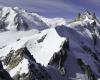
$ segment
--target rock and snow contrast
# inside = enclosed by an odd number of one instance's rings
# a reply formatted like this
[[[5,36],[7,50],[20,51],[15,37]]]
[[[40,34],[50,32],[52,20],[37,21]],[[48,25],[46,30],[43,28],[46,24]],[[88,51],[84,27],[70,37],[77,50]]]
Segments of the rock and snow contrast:
[[[17,7],[13,8],[9,7],[0,7],[0,80],[99,80],[100,78],[100,23],[95,14],[88,11],[83,12],[78,14],[78,16],[73,21],[69,21],[63,18],[46,18],[35,13],[29,12]]]

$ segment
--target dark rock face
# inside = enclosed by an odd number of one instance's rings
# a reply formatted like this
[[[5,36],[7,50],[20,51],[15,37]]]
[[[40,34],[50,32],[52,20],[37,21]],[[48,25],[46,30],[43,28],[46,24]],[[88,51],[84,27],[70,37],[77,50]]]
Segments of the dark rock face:
[[[0,31],[6,31],[6,23],[4,21],[0,20]]]
[[[77,59],[77,61],[83,71],[88,77],[89,80],[97,80],[95,76],[92,71],[90,66],[85,64],[81,59]]]
[[[47,72],[45,67],[38,63],[37,64],[34,58],[27,49],[25,46],[24,51],[24,55],[27,60],[28,58],[29,63],[28,67],[29,65],[29,69],[28,78],[30,80],[50,80],[50,77]]]
[[[50,80],[50,77],[45,69],[45,67],[40,65],[41,64],[36,63],[38,64],[29,64],[29,76],[30,80]],[[36,68],[36,66],[37,66],[37,67]]]
[[[31,61],[36,62],[34,58],[33,59],[33,55],[30,55],[32,54],[28,51],[27,47],[25,47],[18,50],[20,51],[18,52],[22,51],[21,55],[29,61]]]
[[[4,65],[8,66],[9,64],[9,68],[12,69],[16,67],[23,59],[24,58],[31,59],[32,61],[36,61],[35,60],[26,47],[25,48],[21,48],[16,51],[12,50],[8,53],[10,54],[7,54],[7,55],[3,61],[4,63]],[[8,70],[9,70],[9,69],[8,68]]]
[[[55,53],[54,54],[49,63],[47,64],[50,65],[58,65],[58,69],[61,74],[61,75],[65,75],[65,72],[64,63],[66,60],[68,55],[69,47],[69,41],[65,41],[62,46],[61,50]]]
[[[14,24],[18,26],[16,28],[19,32],[22,28],[22,30],[28,30],[29,27],[26,21],[18,14],[17,14],[14,19]]]
[[[12,79],[7,71],[3,69],[3,66],[1,60],[0,62],[0,80],[12,80]]]
[[[47,35],[47,34],[43,36],[42,37],[42,38],[36,41],[39,42],[37,43],[43,42],[43,41]]]
[[[50,77],[47,72],[45,67],[38,63],[36,61],[33,56],[34,55],[30,55],[32,54],[28,51],[27,47],[23,47],[25,48],[21,48],[16,51],[12,50],[10,52],[7,56],[5,60],[4,59],[4,64],[9,65],[10,69],[12,69],[16,67],[24,58],[28,60],[29,64],[30,65],[27,65],[29,69],[28,73],[19,74],[18,72],[14,77],[13,75],[13,79],[16,80],[50,80]],[[3,67],[4,66],[0,65],[0,69],[2,69],[5,74],[5,70],[3,70]],[[6,80],[12,80],[10,79],[3,79]],[[3,71],[1,71],[0,76],[2,72]]]
[[[1,60],[0,63],[0,70],[4,68],[3,67]]]
[[[23,59],[22,52],[20,52],[12,50],[8,53],[10,54],[7,54],[6,58],[3,60],[4,64],[4,65],[9,66],[7,70],[9,71],[9,69],[12,69],[16,67]]]
[[[100,61],[99,58],[99,57],[96,53],[91,50],[92,49],[83,44],[82,47],[83,50],[87,52],[87,53],[91,55],[91,58],[92,56],[95,60]]]
[[[36,63],[35,59],[33,57],[29,52],[25,46],[24,51],[24,55],[27,60],[28,58],[29,64],[29,72],[27,78],[29,80],[49,80],[50,78],[50,77],[45,69],[45,67],[38,63]]]

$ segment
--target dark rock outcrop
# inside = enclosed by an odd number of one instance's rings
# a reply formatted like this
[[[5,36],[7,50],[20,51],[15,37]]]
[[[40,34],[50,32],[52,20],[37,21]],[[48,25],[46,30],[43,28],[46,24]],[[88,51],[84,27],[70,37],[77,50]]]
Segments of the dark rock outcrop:
[[[2,62],[0,60],[0,80],[13,80],[7,71],[4,69],[3,68]]]
[[[65,71],[64,64],[68,56],[69,46],[69,41],[65,41],[61,47],[60,51],[59,51],[55,53],[54,54],[49,63],[47,64],[50,65],[57,65],[58,67],[58,69],[61,74],[61,75],[65,75]]]
[[[97,80],[95,76],[92,71],[90,66],[85,64],[81,59],[77,59],[77,61],[84,73],[85,74],[86,74],[89,80]]]
[[[28,64],[29,68],[29,71],[28,76],[29,80],[50,80],[50,77],[47,72],[45,67],[40,64],[36,62],[34,58],[27,49],[25,46],[24,50],[24,54],[25,58],[29,61],[29,66]]]
[[[50,76],[49,76],[48,72],[47,72],[45,67],[38,63],[36,61],[27,48],[28,47],[23,47],[25,48],[21,48],[16,51],[12,50],[10,52],[7,56],[5,60],[4,59],[4,64],[9,65],[9,69],[6,70],[12,69],[17,67],[17,66],[24,58],[28,60],[27,61],[29,62],[29,64],[24,66],[28,66],[29,70],[28,73],[19,74],[18,72],[15,76],[14,74],[13,79],[16,80],[50,80]],[[1,68],[4,66],[0,65]],[[11,79],[7,79],[5,80],[9,80]]]
[[[75,20],[76,21],[84,20],[86,17],[86,15],[89,19],[93,20],[91,19],[96,19],[96,17],[95,13],[94,13],[90,11],[86,10],[84,11],[80,13],[79,12]]]
[[[30,62],[29,67],[29,76],[30,80],[50,80],[50,77],[47,72],[45,67],[40,64],[36,63],[37,64],[31,64]]]

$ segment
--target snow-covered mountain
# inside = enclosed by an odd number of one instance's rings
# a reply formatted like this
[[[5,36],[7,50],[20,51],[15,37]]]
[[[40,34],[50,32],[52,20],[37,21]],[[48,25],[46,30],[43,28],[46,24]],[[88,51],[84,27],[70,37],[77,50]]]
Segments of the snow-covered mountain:
[[[52,19],[48,19],[35,13],[31,13],[24,10],[20,8],[16,7],[13,8],[9,7],[0,7],[0,30],[2,31],[11,30],[9,31],[16,30],[14,31],[18,30],[16,31],[23,30],[34,29],[38,30],[42,30],[47,28],[51,26],[53,25],[51,24],[55,24],[56,27],[57,24],[59,24],[57,25],[62,24],[58,22],[58,21],[62,21],[62,23],[63,24],[67,23],[66,22],[63,18],[56,18],[58,19],[54,18],[54,21],[56,22],[52,22]],[[50,24],[49,22],[50,20]]]
[[[64,26],[67,22],[67,20],[63,18],[46,18],[35,13],[29,12],[20,8],[16,7],[13,8],[9,7],[2,7],[1,5],[0,10],[0,34],[1,32],[0,37],[0,48],[1,48],[9,44],[14,42],[23,37],[25,37],[30,36],[39,32],[42,30],[47,29],[51,27],[55,27],[59,25],[63,25],[64,23]]]
[[[8,74],[9,78],[9,80],[11,80],[11,76],[13,80],[99,80],[100,78],[100,23],[95,14],[88,11],[83,12],[78,14],[74,21],[69,21],[67,24],[67,20],[62,18],[56,18],[50,19],[40,16],[35,13],[30,13],[22,9],[16,8],[1,7],[1,26],[2,24],[1,30],[9,30],[5,32],[1,32],[0,38],[2,42],[0,42],[0,59],[3,63],[0,63],[0,75],[2,71],[2,69],[7,71],[6,74]],[[5,76],[0,76],[1,80],[6,80]],[[25,24],[28,24],[27,28],[26,30],[26,26],[22,23],[25,19]],[[15,14],[19,15],[15,21]],[[5,26],[3,26],[4,23],[9,23]],[[13,23],[17,22],[17,26]],[[8,16],[6,17],[2,17],[6,15]],[[7,15],[8,11],[10,13]],[[12,16],[13,13],[13,18]],[[18,25],[21,24],[20,26]]]

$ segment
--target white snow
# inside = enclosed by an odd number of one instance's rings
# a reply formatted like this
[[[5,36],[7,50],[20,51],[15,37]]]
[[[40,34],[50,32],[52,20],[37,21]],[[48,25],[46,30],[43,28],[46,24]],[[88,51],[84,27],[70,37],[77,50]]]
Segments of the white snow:
[[[31,53],[32,53],[37,62],[41,63],[43,65],[47,66],[48,63],[51,58],[55,52],[59,51],[60,50],[60,46],[63,41],[65,41],[65,38],[61,38],[57,33],[55,29],[50,29],[47,34],[46,38],[44,39],[43,43],[40,43],[41,47],[40,50],[36,49],[39,51],[35,52],[34,50],[34,46],[32,50],[31,48]],[[36,46],[35,45],[35,47],[36,47]]]
[[[43,64],[41,65],[47,66],[50,60],[54,53],[59,51],[61,47],[61,45],[66,39],[62,37],[59,36],[55,29],[56,28],[53,28],[45,30],[40,33],[29,36],[22,38],[20,38],[20,40],[13,43],[0,50],[0,54],[1,52],[0,56],[3,56],[3,59],[10,51],[11,50],[15,50],[15,51],[25,46],[26,46],[31,53],[34,57],[37,62]],[[28,67],[28,63],[26,59],[22,60],[19,65],[10,71],[9,71],[11,75],[12,76],[14,76],[18,71],[21,75],[22,73],[26,73],[28,72],[28,68],[26,67]],[[44,38],[43,42],[38,43],[37,40],[41,39],[44,35],[46,35],[45,40]],[[6,70],[7,67],[8,66],[4,66]]]
[[[42,18],[42,19],[48,26],[53,27],[64,25],[68,24],[67,23],[67,20],[63,18]]]
[[[18,65],[19,66],[17,66],[11,70],[9,72],[11,76],[12,77],[16,75],[17,73],[20,74],[24,73],[28,73],[28,63],[27,59],[23,59]]]
[[[7,22],[8,20],[9,24],[7,27],[10,31],[0,33],[0,57],[2,60],[10,51],[11,50],[15,50],[15,51],[21,48],[26,46],[35,59],[37,63],[39,63],[45,66],[47,66],[50,60],[54,53],[59,51],[61,48],[62,43],[68,38],[69,40],[70,52],[68,52],[68,57],[66,61],[65,62],[65,67],[67,71],[66,77],[62,78],[57,71],[53,71],[53,72],[49,73],[53,78],[54,76],[53,80],[59,80],[54,78],[56,77],[56,76],[61,78],[61,80],[67,80],[68,78],[80,80],[87,80],[87,77],[83,72],[78,64],[76,59],[82,59],[82,60],[85,64],[90,66],[91,69],[96,76],[100,76],[99,72],[98,71],[98,67],[96,63],[94,62],[97,62],[99,66],[100,64],[100,63],[96,61],[96,60],[93,56],[91,52],[91,54],[82,48],[82,46],[86,46],[90,48],[92,52],[98,56],[100,55],[95,52],[99,52],[100,50],[99,46],[100,44],[100,35],[96,36],[98,37],[97,43],[99,44],[95,45],[94,46],[94,41],[92,35],[93,26],[92,28],[91,25],[94,21],[94,20],[89,19],[87,15],[84,20],[80,21],[78,21],[67,24],[67,20],[62,18],[46,18],[35,13],[29,13],[26,11],[17,7],[13,9],[14,8],[6,8],[8,7],[4,8],[3,15],[2,16],[6,15],[4,13],[6,12],[10,12],[10,15],[7,17],[6,22]],[[20,74],[29,72],[28,71],[28,60],[24,58],[16,67],[9,71],[9,72],[13,77],[16,73],[20,73]],[[29,28],[32,30],[24,31],[16,31],[16,26],[15,26],[13,21],[15,17],[17,14],[21,14],[20,15],[21,20],[25,20],[29,25]],[[57,70],[55,65],[54,67],[53,65],[53,69],[51,67],[47,67],[52,70],[54,69]],[[56,75],[50,73],[53,73],[57,73]],[[3,66],[6,68],[9,66]],[[99,32],[98,28],[97,31]],[[22,28],[21,28],[22,30],[24,29]],[[1,58],[2,56],[3,58]]]
[[[84,20],[85,21],[89,22],[90,24],[94,22],[95,21],[90,19],[86,16]]]
[[[15,31],[9,31],[0,33],[0,47],[1,49],[4,45],[4,47],[8,45],[13,43],[14,42],[15,42],[19,39],[25,37],[31,36],[37,33],[38,33],[38,31],[33,29],[34,30],[24,31],[19,31],[21,32]]]

